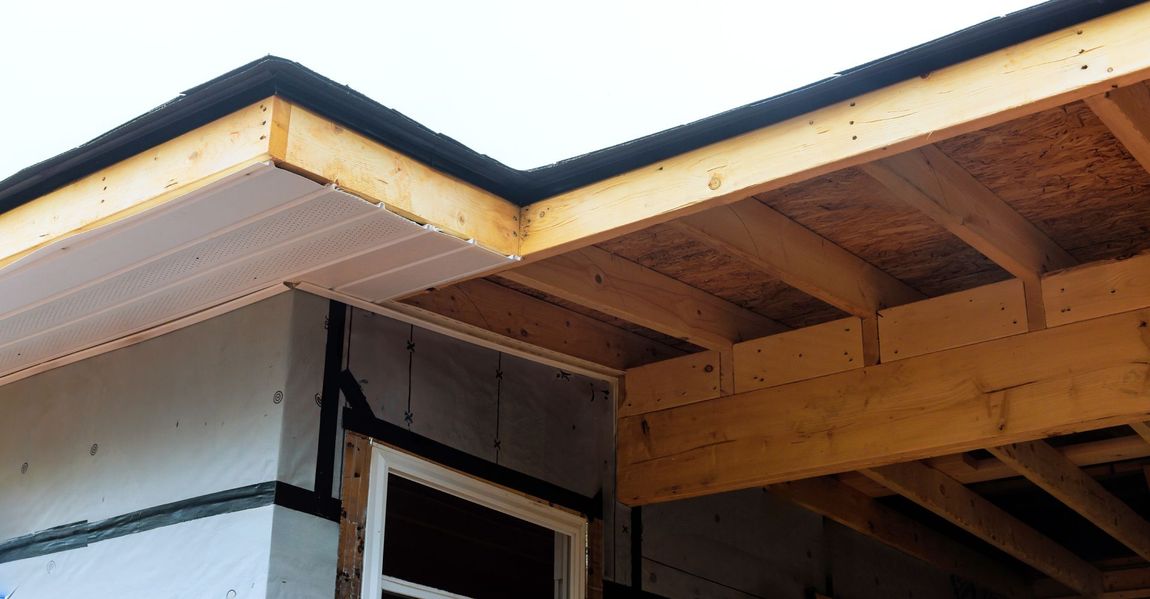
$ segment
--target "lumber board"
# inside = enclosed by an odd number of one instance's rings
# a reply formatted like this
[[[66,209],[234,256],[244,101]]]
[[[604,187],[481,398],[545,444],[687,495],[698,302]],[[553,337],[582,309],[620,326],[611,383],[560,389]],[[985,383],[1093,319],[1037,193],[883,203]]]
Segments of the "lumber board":
[[[363,578],[364,544],[366,538],[367,502],[370,485],[371,442],[368,438],[348,431],[345,435],[341,497],[342,507],[340,516],[337,566],[336,599],[350,599],[360,596]]]
[[[1099,118],[1143,168],[1150,172],[1150,87],[1144,81],[1132,85],[1109,90],[1102,94],[1086,98],[1085,103]]]
[[[1150,306],[1150,253],[1142,253],[1129,258],[1093,263],[1051,274],[1042,279],[1042,292],[1048,326],[1058,326],[1111,314]]]
[[[40,247],[119,220],[165,203],[258,163],[270,160],[273,109],[279,110],[273,98],[267,98],[89,175],[17,207],[0,214],[0,268]]]
[[[403,303],[457,322],[485,329],[499,336],[619,370],[679,355],[679,351],[626,330],[482,279],[475,279],[404,299]]]
[[[865,366],[862,319],[851,317],[735,344],[733,349],[734,365],[734,391],[739,393],[822,376]]]
[[[1104,593],[1100,596],[1104,599],[1144,599],[1150,597],[1150,567],[1136,566],[1103,572]],[[1049,599],[1078,596],[1072,592],[1068,592],[1061,584],[1051,579],[1040,579],[1034,583],[1034,598],[1039,599]]]
[[[630,416],[716,398],[721,394],[721,363],[720,352],[711,350],[687,355],[642,366],[628,370],[625,375],[625,392],[617,412],[618,416]]]
[[[1150,423],[1146,422],[1135,422],[1130,425],[1131,429],[1150,447]]]
[[[695,496],[962,452],[985,447],[1145,420],[1150,412],[1148,311],[1137,311],[1019,335],[817,378],[715,399],[618,420],[618,495],[624,503],[639,504]]]
[[[988,448],[990,453],[1105,532],[1145,559],[1150,559],[1150,524],[1061,453],[1043,441],[1033,441]]]
[[[514,282],[686,341],[708,349],[727,349],[735,342],[785,330],[784,325],[606,251],[592,247],[533,263],[520,265],[501,273],[502,277]]]
[[[1150,6],[1139,5],[908,80],[610,178],[527,206],[523,209],[520,253],[526,257],[554,255],[782,186],[998,124],[1150,77]]]
[[[909,462],[864,470],[863,474],[877,481],[943,518],[971,533],[1087,597],[1098,597],[1103,589],[1102,575],[1098,569],[949,477],[920,463]]]
[[[287,140],[275,146],[282,155],[275,156],[277,164],[325,183],[332,183],[350,192],[422,224],[427,224],[464,239],[473,239],[479,245],[505,255],[517,255],[519,250],[518,228],[519,208],[509,201],[439,171],[299,106],[288,103],[290,114],[286,120]]]
[[[807,509],[940,569],[981,583],[1005,597],[1026,597],[1030,594],[1028,581],[1016,570],[932,529],[913,519],[831,478],[821,477],[788,482],[770,486],[769,491]]]
[[[893,196],[922,212],[1012,274],[1021,278],[1034,278],[1044,273],[1076,265],[1077,261],[1069,254],[935,146],[929,145],[863,165],[861,169],[886,187]]]
[[[767,273],[800,290],[850,314],[861,317],[871,317],[880,309],[923,299],[923,294],[753,198],[687,217],[672,224],[691,237],[719,251],[737,256]]]
[[[1150,457],[1150,444],[1137,436],[1131,435],[1063,446],[1057,448],[1070,462],[1079,467],[1086,467],[1128,460]],[[923,460],[927,465],[946,474],[964,484],[972,484],[1016,477],[1018,472],[994,457],[975,459],[964,453],[944,456]],[[848,485],[870,496],[877,497],[891,495],[890,491],[857,473],[853,472],[839,475],[839,479]]]
[[[1013,279],[881,311],[878,319],[881,361],[888,362],[1027,332],[1028,320],[1024,288],[1021,280]]]

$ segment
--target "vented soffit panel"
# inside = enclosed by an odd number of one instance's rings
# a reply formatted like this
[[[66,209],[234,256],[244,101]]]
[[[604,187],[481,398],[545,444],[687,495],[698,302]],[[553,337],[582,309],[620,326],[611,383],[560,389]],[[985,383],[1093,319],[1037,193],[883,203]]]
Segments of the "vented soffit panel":
[[[418,224],[350,194],[263,163],[163,205],[112,224],[47,245],[0,270],[0,377],[187,316],[289,281],[305,281],[375,303],[493,269],[510,259],[460,239]]]

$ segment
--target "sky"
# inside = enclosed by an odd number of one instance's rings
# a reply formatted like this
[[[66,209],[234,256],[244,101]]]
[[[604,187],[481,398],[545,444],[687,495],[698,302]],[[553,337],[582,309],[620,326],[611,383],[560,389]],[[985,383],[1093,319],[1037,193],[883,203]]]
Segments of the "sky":
[[[486,1],[385,0],[361,3],[332,0],[261,2],[202,0],[183,2],[112,2],[11,2],[4,7],[5,33],[0,38],[0,72],[6,88],[0,95],[0,178],[76,146],[220,74],[269,53],[294,60],[515,168],[532,168],[646,135],[799,87],[840,71],[1033,4],[1035,0],[970,0],[941,3],[921,0],[684,1],[672,0]]]

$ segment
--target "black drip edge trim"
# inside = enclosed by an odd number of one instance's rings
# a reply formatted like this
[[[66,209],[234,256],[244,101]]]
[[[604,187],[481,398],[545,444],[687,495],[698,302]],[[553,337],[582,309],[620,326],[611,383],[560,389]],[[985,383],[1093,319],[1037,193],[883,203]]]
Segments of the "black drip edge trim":
[[[0,564],[85,547],[94,543],[194,520],[272,505],[277,505],[338,523],[341,508],[338,500],[321,501],[310,491],[279,481],[269,481],[195,497],[144,509],[92,522],[84,521],[67,524],[0,542]]]

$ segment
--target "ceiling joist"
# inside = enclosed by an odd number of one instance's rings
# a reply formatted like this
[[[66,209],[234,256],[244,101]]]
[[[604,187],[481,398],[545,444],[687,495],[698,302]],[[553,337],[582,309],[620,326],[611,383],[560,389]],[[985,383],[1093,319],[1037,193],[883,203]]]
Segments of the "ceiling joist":
[[[1150,171],[1150,88],[1145,81],[1132,85],[1109,90],[1103,94],[1086,98],[1085,102],[1127,150],[1142,166],[1145,170]]]

